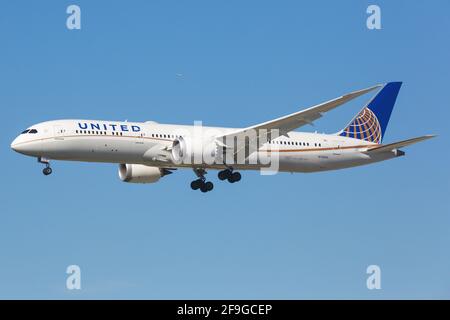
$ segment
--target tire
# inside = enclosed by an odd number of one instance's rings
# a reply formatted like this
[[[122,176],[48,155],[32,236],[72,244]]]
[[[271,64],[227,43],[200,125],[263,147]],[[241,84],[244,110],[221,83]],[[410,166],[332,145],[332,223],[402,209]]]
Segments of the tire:
[[[208,190],[205,183],[201,183],[203,184],[200,186],[200,189],[202,193],[206,193]]]
[[[227,179],[227,174],[225,170],[221,171],[219,171],[218,176],[219,180],[223,181],[223,180]]]
[[[232,174],[232,171],[228,169],[227,169],[220,171],[218,175],[219,179],[222,180],[222,181],[230,178]]]
[[[234,183],[240,181],[241,179],[241,174],[238,172],[234,172],[228,179],[228,180],[230,183]]]
[[[205,183],[206,190],[209,191],[213,190],[214,186],[212,182],[209,181]]]
[[[47,167],[43,169],[43,174],[46,175],[46,176],[51,174],[52,173],[52,169],[49,167]]]
[[[192,181],[190,185],[192,190],[196,190],[200,188],[200,180],[195,180],[193,181]]]

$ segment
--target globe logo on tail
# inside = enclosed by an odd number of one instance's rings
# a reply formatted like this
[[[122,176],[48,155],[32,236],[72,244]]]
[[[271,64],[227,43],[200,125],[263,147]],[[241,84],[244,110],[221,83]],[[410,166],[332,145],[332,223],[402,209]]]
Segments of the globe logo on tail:
[[[370,109],[366,107],[360,112],[348,126],[344,129],[340,135],[343,136],[372,142],[380,144],[382,139],[382,133],[380,124],[376,116]]]

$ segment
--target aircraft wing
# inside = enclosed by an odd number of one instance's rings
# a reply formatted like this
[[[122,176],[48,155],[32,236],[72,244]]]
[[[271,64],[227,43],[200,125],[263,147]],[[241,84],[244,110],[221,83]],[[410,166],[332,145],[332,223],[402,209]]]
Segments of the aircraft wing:
[[[281,135],[287,135],[287,133],[297,128],[307,124],[312,124],[314,120],[322,117],[327,112],[360,96],[383,86],[384,85],[377,85],[369,88],[353,92],[311,107],[295,113],[272,120],[243,129],[232,132],[225,135],[216,137],[217,146],[224,151],[220,152],[224,154],[229,153],[236,157],[246,158],[255,151],[259,147],[257,141],[270,141]],[[237,140],[237,144],[233,143]]]
[[[159,145],[155,145],[144,153],[143,158],[146,160],[155,161],[168,162],[171,158],[171,148],[170,146],[166,146],[162,147]]]
[[[375,152],[385,152],[394,150],[399,148],[408,146],[416,143],[422,141],[435,137],[435,135],[426,135],[424,136],[418,137],[401,141],[389,144],[384,145],[376,146],[367,150],[368,153]]]
[[[327,112],[366,93],[378,88],[382,87],[382,85],[377,85],[372,87],[350,93],[311,107],[282,117],[242,129],[217,138],[221,140],[225,143],[228,138],[239,138],[247,136],[249,131],[256,132],[256,136],[267,135],[270,137],[272,130],[278,130],[279,135],[284,135],[293,130],[307,124],[312,124],[314,120],[320,118]]]

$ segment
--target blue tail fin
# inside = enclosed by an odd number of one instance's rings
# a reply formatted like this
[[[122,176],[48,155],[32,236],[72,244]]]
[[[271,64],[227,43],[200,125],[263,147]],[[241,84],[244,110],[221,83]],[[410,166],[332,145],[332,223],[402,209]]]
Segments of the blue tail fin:
[[[349,124],[346,128],[341,131],[338,135],[369,141],[381,144],[393,108],[399,91],[402,84],[402,82],[390,82],[385,85],[378,93],[360,112]]]

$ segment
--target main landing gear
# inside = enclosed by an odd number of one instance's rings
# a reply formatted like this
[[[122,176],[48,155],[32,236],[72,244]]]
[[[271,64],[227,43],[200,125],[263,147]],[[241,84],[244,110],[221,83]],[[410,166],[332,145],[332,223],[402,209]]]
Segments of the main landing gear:
[[[197,175],[198,179],[192,181],[190,186],[194,190],[200,189],[201,192],[205,193],[209,191],[213,190],[214,186],[212,182],[206,181],[205,174],[207,173],[205,169],[197,168],[199,169],[194,169],[195,174]],[[231,167],[226,169],[219,172],[218,174],[218,178],[223,181],[224,180],[228,180],[228,182],[233,183],[237,182],[241,180],[241,174],[238,172],[234,172]]]
[[[214,186],[212,182],[208,181],[205,180],[207,179],[203,176],[207,173],[204,169],[194,169],[195,174],[197,175],[198,179],[191,182],[191,188],[194,190],[200,189],[200,191],[204,193],[208,192],[212,190]]]
[[[228,180],[228,182],[233,183],[237,182],[241,180],[241,174],[238,172],[233,172],[232,168],[229,168],[218,172],[218,178],[223,181],[224,180]]]
[[[45,167],[42,172],[46,176],[50,175],[52,172],[52,170],[50,166],[50,162],[49,160],[45,158],[39,157],[38,160],[39,163],[41,163],[45,164]]]

